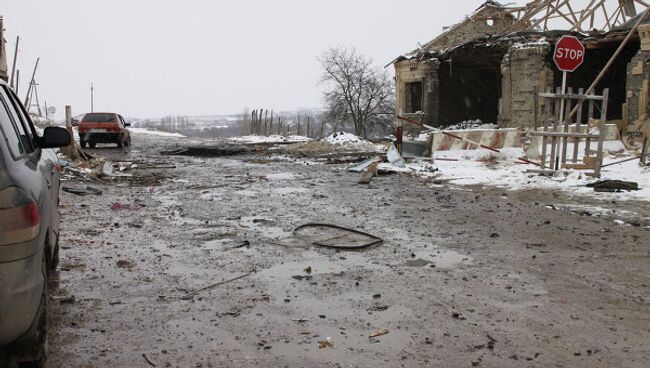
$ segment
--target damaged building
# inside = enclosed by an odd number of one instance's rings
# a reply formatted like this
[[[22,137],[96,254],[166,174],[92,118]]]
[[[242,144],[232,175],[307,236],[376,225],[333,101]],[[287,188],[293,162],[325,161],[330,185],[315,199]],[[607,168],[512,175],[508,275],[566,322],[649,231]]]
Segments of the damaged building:
[[[539,115],[545,110],[536,101],[535,91],[543,91],[561,86],[562,74],[553,63],[554,44],[564,35],[572,35],[581,39],[586,48],[585,62],[577,71],[569,73],[567,86],[576,92],[581,88],[586,90],[604,68],[641,16],[628,1],[619,1],[621,17],[617,26],[613,24],[605,31],[584,31],[579,24],[567,30],[551,30],[524,12],[516,15],[513,9],[489,0],[463,21],[451,27],[430,42],[396,59],[393,63],[395,70],[398,114],[423,124],[439,127],[475,120],[496,124],[500,127],[532,127],[536,120],[541,121],[546,117]],[[608,120],[630,125],[646,113],[650,75],[650,22],[645,20],[626,45],[594,90],[599,93],[604,88],[609,88]],[[543,8],[539,7],[534,9],[537,15]]]

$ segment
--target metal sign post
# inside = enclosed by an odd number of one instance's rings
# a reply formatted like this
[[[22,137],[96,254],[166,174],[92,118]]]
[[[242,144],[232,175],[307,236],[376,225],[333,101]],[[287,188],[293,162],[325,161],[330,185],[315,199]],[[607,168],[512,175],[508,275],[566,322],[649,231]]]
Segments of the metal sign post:
[[[553,58],[558,69],[563,72],[562,89],[561,94],[566,96],[567,88],[567,73],[575,71],[584,62],[585,52],[585,48],[579,39],[573,36],[562,36],[556,45]],[[557,171],[560,165],[559,158],[565,156],[560,151],[562,147],[567,147],[562,141],[566,142],[566,136],[556,141],[557,146],[556,155],[553,159],[552,165]],[[565,117],[565,99],[563,97],[560,102],[560,110],[559,117],[561,124],[560,130],[562,125],[569,124]],[[564,130],[569,130],[567,125]]]

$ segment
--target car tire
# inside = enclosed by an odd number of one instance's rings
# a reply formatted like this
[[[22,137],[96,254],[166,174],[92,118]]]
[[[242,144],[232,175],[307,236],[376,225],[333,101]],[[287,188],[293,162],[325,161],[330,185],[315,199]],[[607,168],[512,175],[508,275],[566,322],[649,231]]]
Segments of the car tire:
[[[59,263],[60,258],[59,255],[59,248],[60,250],[59,241],[59,236],[57,236],[57,240],[53,250],[53,254],[48,271],[51,275],[53,273],[57,270]]]
[[[47,313],[49,274],[50,271],[47,266],[47,255],[43,252],[42,270],[44,279],[44,283],[41,300],[35,321],[34,332],[35,345],[21,349],[15,356],[17,362],[20,368],[44,368],[47,360],[48,354]]]
[[[83,148],[85,147],[86,143],[87,142],[83,139],[80,139],[80,147]]]
[[[96,143],[94,142],[88,142],[89,147],[92,149],[94,149],[96,147]]]

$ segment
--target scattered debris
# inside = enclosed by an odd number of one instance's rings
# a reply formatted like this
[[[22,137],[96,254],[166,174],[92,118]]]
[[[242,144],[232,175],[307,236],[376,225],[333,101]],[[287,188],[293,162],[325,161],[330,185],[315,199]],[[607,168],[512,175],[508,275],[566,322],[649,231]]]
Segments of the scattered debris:
[[[369,337],[372,338],[373,338],[385,335],[389,333],[389,330],[387,329],[379,329],[381,330],[377,330],[371,333],[370,333]]]
[[[190,292],[183,297],[184,300],[190,299],[197,294],[203,291],[211,289],[216,287],[219,286],[242,279],[249,276],[253,274],[253,270],[251,272],[226,280],[215,283],[199,289]]]
[[[82,196],[91,195],[101,195],[104,193],[100,190],[89,186],[83,187],[75,187],[63,186],[62,189],[65,192]]]
[[[248,247],[252,244],[249,241],[245,240],[243,241],[228,243],[224,250],[228,250],[239,249],[244,247]]]
[[[131,261],[127,260],[120,260],[116,262],[117,267],[122,268],[131,269],[136,266]]]
[[[358,249],[383,244],[383,239],[362,231],[351,229],[336,225],[320,223],[309,223],[299,226],[294,230],[294,234],[298,234],[302,230],[311,230],[312,234],[307,234],[304,236],[311,238],[313,245],[339,249]],[[325,231],[326,238],[316,238]]]
[[[114,202],[111,206],[111,210],[115,211],[122,210],[137,210],[141,208],[141,206],[137,204],[125,204],[118,202]]]
[[[112,176],[113,174],[113,163],[109,161],[106,161],[103,165],[101,169],[101,173],[98,175],[99,177],[104,176]]]
[[[377,157],[373,157],[365,160],[355,165],[348,168],[347,170],[353,172],[357,172],[359,173],[363,171],[370,166],[375,162],[379,162],[381,158]]]
[[[186,147],[160,152],[164,155],[186,156],[203,157],[210,157],[231,156],[238,155],[260,151],[257,147],[244,145],[224,144],[219,145],[205,146],[196,146]]]
[[[54,297],[55,300],[58,300],[59,304],[74,304],[76,301],[76,299],[74,295],[69,295],[71,296]]]
[[[379,163],[377,162],[373,162],[368,168],[364,170],[360,179],[358,183],[361,184],[369,184],[376,175],[377,177],[377,171]]]
[[[145,360],[150,366],[155,367],[156,367],[156,366],[151,360],[147,358],[147,356],[143,353],[142,355]]]
[[[402,168],[406,168],[406,163],[395,146],[395,145],[391,143],[387,152],[386,156],[389,163],[395,166]]]
[[[331,337],[328,337],[324,340],[322,340],[318,341],[320,350],[321,349],[330,347],[331,348],[333,348],[335,346]]]
[[[611,192],[632,191],[636,191],[640,190],[638,183],[634,182],[617,180],[603,180],[588,184],[587,187],[595,188],[594,189],[595,192]]]

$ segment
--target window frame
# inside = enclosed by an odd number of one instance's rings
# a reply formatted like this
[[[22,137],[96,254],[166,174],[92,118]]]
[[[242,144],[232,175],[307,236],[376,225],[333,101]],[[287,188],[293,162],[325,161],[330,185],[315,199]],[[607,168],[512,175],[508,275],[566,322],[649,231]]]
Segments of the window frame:
[[[40,137],[34,127],[34,125],[28,112],[24,106],[20,101],[19,97],[9,88],[3,86],[13,103],[17,110],[20,111],[22,116],[25,120],[24,122],[27,126],[32,134],[32,140],[35,145],[35,150],[39,149],[37,142],[37,138]]]
[[[7,148],[14,161],[17,161],[23,158],[27,157],[28,154],[23,146],[22,140],[16,126],[10,113],[7,110],[7,115],[9,118],[9,123],[13,129],[13,133],[18,141],[19,144],[22,148],[24,152],[20,152],[16,153],[13,148],[8,145],[7,144]],[[0,96],[0,108],[9,109],[4,98],[1,94]],[[9,139],[3,125],[0,123],[0,130],[2,130],[3,136],[5,142]]]
[[[23,144],[23,148],[26,152],[24,153],[28,155],[37,151],[38,147],[34,138],[34,131],[32,128],[32,124],[30,124],[25,121],[26,117],[25,112],[21,109],[16,106],[15,96],[12,96],[12,93],[8,90],[6,86],[2,86],[4,93],[8,98],[10,104],[9,109],[13,108],[13,113],[9,111],[12,118],[16,118],[19,120],[14,122],[16,126],[14,127],[19,129],[21,127],[27,136],[27,140],[30,146],[31,147],[25,147]],[[21,138],[21,142],[25,143]]]

